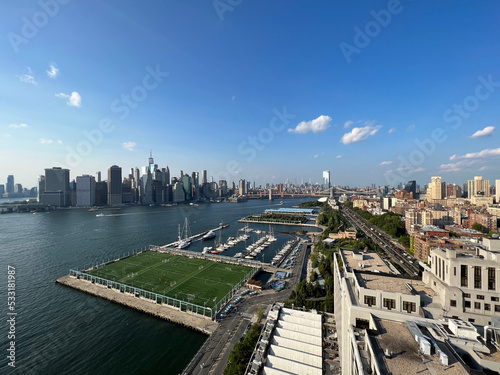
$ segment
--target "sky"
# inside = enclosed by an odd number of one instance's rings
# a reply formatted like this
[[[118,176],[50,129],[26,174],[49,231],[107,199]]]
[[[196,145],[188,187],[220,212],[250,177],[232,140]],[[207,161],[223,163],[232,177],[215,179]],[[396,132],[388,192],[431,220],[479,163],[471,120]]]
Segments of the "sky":
[[[500,3],[487,1],[299,1],[287,0],[143,1],[22,0],[0,2],[0,185],[12,174],[24,187],[33,187],[45,168],[59,166],[71,169],[71,177],[102,171],[104,179],[111,164],[122,166],[126,175],[130,168],[145,166],[151,149],[159,167],[169,166],[172,176],[206,169],[215,180],[238,181],[241,177],[258,184],[286,182],[322,181],[322,170],[330,170],[332,184],[354,186],[393,185],[415,179],[422,186],[439,174],[447,183],[462,183],[478,174],[491,180],[500,179]]]

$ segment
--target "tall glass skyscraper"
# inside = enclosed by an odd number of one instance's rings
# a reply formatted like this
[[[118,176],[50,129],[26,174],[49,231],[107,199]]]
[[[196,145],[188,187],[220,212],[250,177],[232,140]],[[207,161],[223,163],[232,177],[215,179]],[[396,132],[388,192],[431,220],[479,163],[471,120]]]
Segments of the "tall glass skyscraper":
[[[329,190],[331,185],[330,184],[330,172],[329,170],[327,171],[323,171],[323,190]]]

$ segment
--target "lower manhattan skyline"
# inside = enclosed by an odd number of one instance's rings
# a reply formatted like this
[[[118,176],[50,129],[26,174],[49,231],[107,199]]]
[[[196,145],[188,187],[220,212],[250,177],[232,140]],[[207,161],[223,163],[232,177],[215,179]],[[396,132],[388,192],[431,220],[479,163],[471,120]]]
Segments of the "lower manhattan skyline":
[[[225,11],[210,3],[207,8],[193,10],[186,4],[158,4],[150,8],[131,3],[119,5],[55,2],[49,9],[33,2],[0,5],[5,40],[0,46],[4,58],[0,129],[0,176],[14,175],[23,186],[35,186],[36,178],[48,165],[69,168],[74,176],[101,171],[114,164],[135,167],[153,148],[156,159],[176,170],[208,170],[212,175],[236,165],[241,175],[259,182],[319,180],[312,171],[332,170],[332,184],[361,185],[374,183],[381,186],[414,179],[422,183],[435,174],[457,183],[478,172],[493,181],[499,173],[498,113],[496,107],[500,85],[497,42],[499,31],[494,20],[498,4],[451,6],[451,1],[438,4],[417,4],[400,1],[344,5],[319,2],[315,8],[299,3],[284,3],[240,5]],[[482,28],[462,28],[460,19],[481,23]],[[195,28],[178,20],[187,15],[200,26]],[[99,28],[89,28],[84,19],[91,14]],[[166,21],[149,29],[150,21],[160,17]],[[429,12],[446,13],[447,18],[433,17]],[[328,21],[336,25],[326,31],[321,27]],[[263,46],[254,42],[273,35]],[[294,25],[309,24],[307,31]],[[252,40],[245,36],[252,29]]]

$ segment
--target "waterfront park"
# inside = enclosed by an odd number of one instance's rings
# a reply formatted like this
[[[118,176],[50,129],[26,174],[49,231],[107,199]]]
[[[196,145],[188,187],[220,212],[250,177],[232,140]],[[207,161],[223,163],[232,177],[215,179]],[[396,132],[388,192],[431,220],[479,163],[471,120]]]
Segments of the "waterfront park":
[[[194,308],[199,307],[203,316],[210,310],[209,317],[226,303],[238,288],[255,272],[254,268],[242,265],[219,262],[198,258],[153,251],[146,251],[135,255],[81,272],[75,271],[75,276],[116,289],[123,293],[131,293],[138,297],[156,300],[156,302],[176,307],[183,311],[190,310],[194,312]]]

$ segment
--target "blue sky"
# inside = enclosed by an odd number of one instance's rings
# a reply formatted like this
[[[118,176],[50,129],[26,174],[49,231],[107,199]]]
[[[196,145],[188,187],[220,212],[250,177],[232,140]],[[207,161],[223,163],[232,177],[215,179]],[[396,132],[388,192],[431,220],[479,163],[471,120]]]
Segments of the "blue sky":
[[[209,176],[237,181],[240,177],[255,182],[321,181],[323,170],[330,169],[333,184],[345,185],[392,184],[413,179],[423,186],[436,174],[451,183],[461,183],[477,174],[492,180],[500,178],[500,63],[500,4],[494,2],[450,1],[431,2],[391,1],[240,1],[192,1],[26,1],[0,2],[0,183],[5,183],[8,174],[14,174],[18,183],[31,187],[45,167],[60,166],[71,168],[71,177],[103,171],[115,163],[126,169],[145,165],[151,148],[159,166],[169,166],[172,174],[207,169]]]

